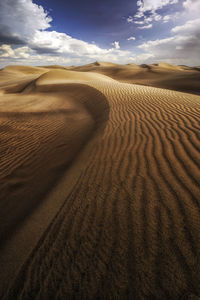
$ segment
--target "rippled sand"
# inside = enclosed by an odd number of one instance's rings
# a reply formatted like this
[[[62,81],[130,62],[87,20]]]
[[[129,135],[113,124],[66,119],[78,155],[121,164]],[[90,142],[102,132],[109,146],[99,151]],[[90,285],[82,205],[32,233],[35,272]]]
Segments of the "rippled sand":
[[[173,86],[164,89],[122,82],[128,81],[125,72],[132,78],[131,68],[138,72],[138,81],[142,75],[141,68],[149,70],[147,66],[126,66],[120,71],[117,65],[105,63],[96,63],[88,66],[72,68],[61,68],[57,66],[47,68],[25,67],[8,67],[0,72],[0,214],[0,284],[1,298],[7,299],[174,299],[196,297],[200,296],[200,190],[199,186],[200,172],[200,133],[199,129],[200,101],[199,96],[170,90]],[[163,64],[149,66],[156,72],[167,73],[172,79],[175,73],[198,72]],[[115,76],[109,73],[111,69]],[[97,74],[95,69],[100,68]]]

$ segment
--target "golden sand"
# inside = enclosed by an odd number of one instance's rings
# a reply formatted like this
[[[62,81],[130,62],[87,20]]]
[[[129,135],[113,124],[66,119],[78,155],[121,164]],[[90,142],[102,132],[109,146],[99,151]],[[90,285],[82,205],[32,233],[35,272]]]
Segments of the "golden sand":
[[[57,66],[46,67],[8,67],[0,72],[1,83],[0,88],[0,149],[0,284],[1,298],[6,299],[176,299],[200,296],[200,154],[199,124],[200,108],[200,96],[171,90],[186,89],[191,93],[199,93],[197,84],[199,71],[191,68],[171,66],[166,64],[136,66],[132,64],[122,66],[109,63],[98,62],[88,65],[69,69]],[[150,87],[143,84],[154,85],[158,87]]]

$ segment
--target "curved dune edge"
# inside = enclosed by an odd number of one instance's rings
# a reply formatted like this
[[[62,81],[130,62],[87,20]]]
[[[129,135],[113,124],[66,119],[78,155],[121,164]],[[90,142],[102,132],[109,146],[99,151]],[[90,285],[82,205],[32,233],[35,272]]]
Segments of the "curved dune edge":
[[[60,84],[65,83],[69,80],[70,81],[75,81],[73,80],[79,81],[77,80],[86,81],[104,80],[107,81],[114,81],[113,79],[105,75],[97,73],[87,72],[85,73],[76,71],[66,70],[51,70],[43,74],[37,79],[36,86],[39,86],[53,84]]]
[[[0,218],[1,223],[0,236],[1,241],[0,254],[0,286],[1,296],[6,292],[10,283],[16,275],[17,271],[31,251],[69,192],[77,180],[81,165],[80,163],[75,173],[67,170],[83,147],[94,133],[102,128],[108,117],[109,111],[106,98],[97,90],[82,83],[64,84],[62,93],[59,85],[54,87],[52,92],[39,92],[33,88],[34,84],[29,84],[33,90],[27,94],[25,90],[21,93],[3,95],[0,99],[0,107],[1,127],[5,132],[5,137],[2,144],[6,149],[12,146],[12,140],[19,141],[15,148],[2,157],[3,158],[1,167],[0,202],[1,209]],[[60,180],[59,189],[54,197],[55,189],[51,190]],[[32,129],[27,134],[23,131],[27,126]],[[66,170],[65,180],[63,184],[62,177]],[[33,136],[37,134],[37,141]],[[66,187],[66,179],[68,184]]]
[[[126,65],[114,64],[101,62],[97,62],[86,65],[76,67],[72,67],[71,70],[79,71],[84,72],[93,72],[103,74],[121,82],[136,84],[161,88],[185,92],[200,95],[200,67],[192,67],[171,65],[166,63],[135,65],[137,64],[131,63]]]
[[[46,231],[22,268],[7,295],[8,299],[44,298],[73,299],[157,299],[177,299],[193,295],[200,296],[200,230],[200,210],[199,195],[200,161],[199,152],[200,148],[198,120],[200,108],[199,97],[167,90],[120,83],[96,80],[86,83],[101,92],[108,100],[110,113],[104,129],[96,132],[76,159],[75,165],[80,162],[81,167],[77,181],[72,190],[66,197],[62,207],[49,225]],[[63,83],[49,87],[51,92],[66,89]],[[48,83],[36,88],[41,92],[47,91]],[[68,91],[73,94],[74,89],[72,84]],[[60,192],[57,188],[54,195]]]

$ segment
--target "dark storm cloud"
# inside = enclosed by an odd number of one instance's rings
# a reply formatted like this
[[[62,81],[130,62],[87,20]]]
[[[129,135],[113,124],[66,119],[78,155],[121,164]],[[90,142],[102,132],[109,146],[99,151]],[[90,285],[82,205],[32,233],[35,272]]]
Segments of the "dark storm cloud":
[[[11,36],[7,35],[8,36],[4,35],[1,31],[0,33],[0,45],[4,44],[17,45],[25,45],[26,43],[27,42],[23,40],[18,37]]]
[[[32,46],[31,49],[36,51],[37,54],[42,54],[40,55],[44,54],[55,55],[55,56],[59,54],[58,53],[57,49],[50,48],[48,47]]]

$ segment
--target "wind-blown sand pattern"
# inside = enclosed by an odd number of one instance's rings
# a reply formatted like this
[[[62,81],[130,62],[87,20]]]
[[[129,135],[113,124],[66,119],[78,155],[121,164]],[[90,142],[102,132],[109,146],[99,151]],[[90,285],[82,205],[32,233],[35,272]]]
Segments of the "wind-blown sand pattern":
[[[179,66],[171,65],[166,63],[152,64],[148,65],[146,64],[138,65],[131,63],[126,65],[122,65],[110,63],[100,62],[96,62],[91,64],[78,67],[72,67],[71,70],[86,72],[88,71],[93,72],[104,74],[122,82],[132,83],[137,84],[175,90],[200,95],[200,67],[195,67]],[[51,66],[55,68],[57,66]]]
[[[1,245],[0,254],[10,247],[11,253],[19,259],[15,267],[9,266],[5,268],[5,259],[1,259],[3,266],[0,271],[2,295],[4,299],[188,299],[192,295],[200,298],[200,190],[199,186],[200,172],[200,133],[199,129],[200,101],[199,96],[170,90],[120,82],[104,75],[93,73],[72,71],[56,68],[40,68],[26,80],[27,70],[17,74],[14,85],[14,76],[1,87],[0,106],[1,127],[0,190]],[[15,254],[26,247],[27,228],[33,214],[40,220],[40,229],[34,235],[34,242],[27,245],[28,249],[25,255]],[[16,237],[19,230],[24,236],[23,243]],[[45,202],[44,214],[41,221],[41,202]]]

